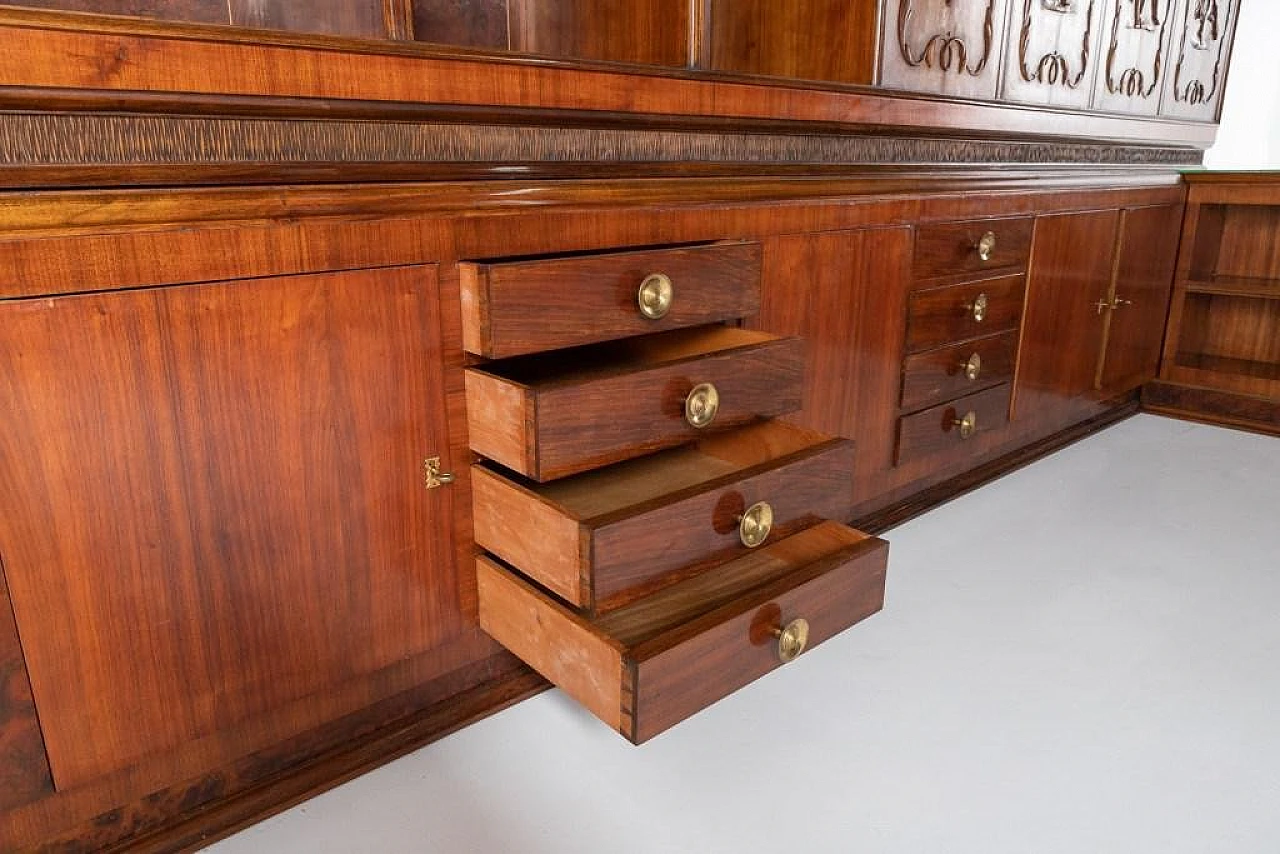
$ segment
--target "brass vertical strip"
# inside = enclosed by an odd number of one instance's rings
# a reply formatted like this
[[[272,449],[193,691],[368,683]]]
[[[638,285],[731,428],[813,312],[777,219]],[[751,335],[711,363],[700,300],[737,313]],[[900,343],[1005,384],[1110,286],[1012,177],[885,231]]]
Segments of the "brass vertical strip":
[[[712,0],[689,0],[689,27],[687,64],[692,69],[711,69],[711,35],[712,15],[711,8]]]

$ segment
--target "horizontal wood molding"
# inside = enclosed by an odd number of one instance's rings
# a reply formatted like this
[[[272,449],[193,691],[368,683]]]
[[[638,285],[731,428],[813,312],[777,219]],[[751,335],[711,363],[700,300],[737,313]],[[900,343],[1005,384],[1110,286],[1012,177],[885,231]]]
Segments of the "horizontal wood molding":
[[[0,56],[0,92],[7,101],[20,100],[23,109],[44,109],[40,91],[73,91],[105,105],[127,92],[259,98],[262,110],[279,98],[492,107],[546,112],[589,111],[618,124],[644,116],[683,116],[712,121],[727,119],[831,124],[844,128],[896,133],[926,130],[949,133],[1136,142],[1203,149],[1212,144],[1217,129],[1211,124],[889,94],[874,89],[632,66],[565,62],[465,52],[447,53],[406,43],[315,37],[21,10],[0,10],[0,38],[7,48]],[[316,103],[316,115],[324,115],[324,105]]]

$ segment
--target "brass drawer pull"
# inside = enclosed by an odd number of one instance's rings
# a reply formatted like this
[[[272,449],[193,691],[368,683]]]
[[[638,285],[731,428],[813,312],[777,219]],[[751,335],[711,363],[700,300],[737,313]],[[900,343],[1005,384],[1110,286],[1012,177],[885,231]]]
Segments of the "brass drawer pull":
[[[987,231],[981,238],[976,246],[978,257],[984,262],[990,261],[996,248],[997,240],[995,233],[991,231]]]
[[[808,643],[809,627],[808,621],[800,617],[783,626],[773,628],[770,633],[778,639],[777,650],[779,659],[784,663],[790,662],[803,653]]]
[[[703,383],[695,386],[688,395],[685,402],[685,418],[690,426],[700,429],[709,426],[715,419],[718,412],[719,402],[719,396],[718,391],[712,383]]]
[[[739,519],[739,533],[741,542],[748,548],[755,548],[763,544],[771,532],[774,516],[772,506],[766,502],[758,502],[747,509]]]
[[[981,375],[982,365],[982,359],[980,354],[974,352],[965,362],[961,364],[965,377],[970,381],[977,381]]]
[[[952,425],[959,427],[959,435],[962,440],[968,440],[977,432],[977,414],[973,411],[969,411],[962,418],[953,420]]]
[[[666,316],[672,307],[674,296],[673,283],[669,277],[661,273],[654,273],[645,277],[640,286],[638,293],[638,303],[641,314],[648,319],[657,320]]]
[[[984,321],[986,316],[989,304],[989,298],[985,293],[981,293],[970,303],[965,303],[964,308],[971,316],[974,321],[980,323]]]

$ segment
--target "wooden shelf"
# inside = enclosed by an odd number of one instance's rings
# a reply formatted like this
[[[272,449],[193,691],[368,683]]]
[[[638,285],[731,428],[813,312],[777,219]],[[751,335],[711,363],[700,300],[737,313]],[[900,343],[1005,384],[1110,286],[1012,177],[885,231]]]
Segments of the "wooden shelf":
[[[1178,352],[1176,359],[1177,366],[1215,373],[1245,376],[1270,381],[1280,381],[1280,364],[1268,362],[1216,356],[1190,352]]]
[[[1190,293],[1270,299],[1280,299],[1280,279],[1266,278],[1217,276],[1210,279],[1191,280],[1186,282],[1185,290]]]

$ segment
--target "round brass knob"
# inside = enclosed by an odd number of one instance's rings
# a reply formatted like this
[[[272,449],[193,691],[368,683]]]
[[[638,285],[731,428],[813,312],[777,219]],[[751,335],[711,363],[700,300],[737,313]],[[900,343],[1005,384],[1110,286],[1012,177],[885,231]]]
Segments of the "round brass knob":
[[[671,279],[663,273],[654,273],[649,275],[642,281],[638,293],[638,303],[641,314],[648,319],[657,320],[666,316],[670,310],[674,299],[674,289]]]
[[[980,323],[984,321],[988,309],[989,299],[985,292],[977,296],[972,303],[966,303],[964,307],[971,316],[974,321]]]
[[[996,248],[997,240],[994,232],[988,231],[980,239],[976,247],[979,258],[984,262],[989,261],[992,257]]]
[[[687,396],[685,403],[685,418],[689,425],[695,428],[705,428],[714,421],[718,412],[719,402],[719,395],[715,386],[710,383],[702,383],[694,387]]]
[[[779,658],[783,663],[790,662],[803,653],[808,643],[809,627],[808,621],[802,618],[797,618],[784,626],[775,628],[771,632],[778,640],[777,650]]]
[[[979,379],[982,367],[982,359],[979,353],[973,353],[966,362],[962,363],[962,366],[965,377],[970,381],[975,381]]]
[[[773,510],[770,504],[762,501],[749,507],[739,519],[739,533],[741,541],[747,548],[755,548],[763,544],[770,534],[773,523]]]
[[[962,440],[968,440],[977,432],[977,414],[973,411],[969,411],[960,419],[955,419],[952,423],[959,428],[959,435]]]

